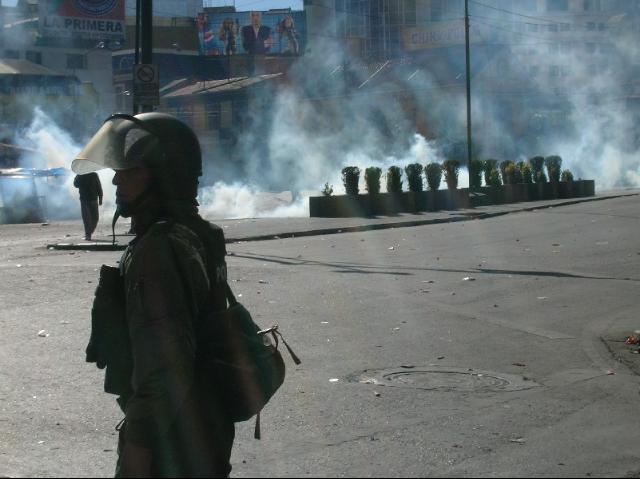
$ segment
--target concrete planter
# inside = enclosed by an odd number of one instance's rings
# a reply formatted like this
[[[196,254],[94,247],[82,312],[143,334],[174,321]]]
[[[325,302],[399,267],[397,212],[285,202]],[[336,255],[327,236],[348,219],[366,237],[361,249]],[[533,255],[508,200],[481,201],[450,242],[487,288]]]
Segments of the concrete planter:
[[[309,209],[311,217],[332,217],[336,218],[345,217],[365,217],[371,215],[370,199],[368,195],[341,195],[337,196],[309,197]]]
[[[569,182],[505,185],[498,187],[482,187],[475,190],[470,199],[468,189],[428,191],[421,192],[381,193],[374,195],[350,195],[313,197],[309,198],[310,217],[362,217],[382,215],[389,216],[405,213],[415,213],[427,211],[452,210],[489,205],[564,198],[595,196],[595,184],[593,180]]]
[[[427,211],[427,196],[424,191],[420,192],[410,192],[402,193],[402,211],[405,212],[414,213]]]
[[[468,194],[469,194],[468,189],[464,189],[446,190],[439,190],[437,193],[437,203],[438,209],[447,210],[465,209],[471,207]]]

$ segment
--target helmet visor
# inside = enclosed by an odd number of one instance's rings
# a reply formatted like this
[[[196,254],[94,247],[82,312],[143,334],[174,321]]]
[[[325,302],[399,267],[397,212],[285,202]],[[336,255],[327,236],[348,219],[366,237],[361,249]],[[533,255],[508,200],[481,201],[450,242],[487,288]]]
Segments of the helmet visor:
[[[154,136],[146,130],[132,117],[122,115],[112,117],[107,120],[73,161],[71,168],[74,173],[81,175],[107,168],[118,170],[133,168],[140,165],[141,155],[127,155],[132,145],[145,138]]]

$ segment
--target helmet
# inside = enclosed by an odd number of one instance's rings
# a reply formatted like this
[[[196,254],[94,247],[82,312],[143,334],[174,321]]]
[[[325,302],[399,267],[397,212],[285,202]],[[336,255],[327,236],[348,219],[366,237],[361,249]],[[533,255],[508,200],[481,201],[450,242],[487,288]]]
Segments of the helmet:
[[[110,116],[72,163],[72,170],[77,174],[84,174],[106,168],[117,170],[143,166],[150,169],[153,180],[153,187],[157,189],[163,202],[169,203],[173,201],[194,201],[197,196],[198,179],[202,173],[202,162],[200,144],[194,132],[183,122],[168,114],[156,112],[149,112],[136,115],[118,114]]]

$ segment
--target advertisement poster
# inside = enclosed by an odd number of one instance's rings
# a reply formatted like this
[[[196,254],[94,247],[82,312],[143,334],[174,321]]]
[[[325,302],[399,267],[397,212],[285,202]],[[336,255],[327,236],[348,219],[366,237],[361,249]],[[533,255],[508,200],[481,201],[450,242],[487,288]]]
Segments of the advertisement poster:
[[[43,37],[72,37],[88,39],[111,40],[120,40],[124,38],[125,26],[125,0],[40,0],[39,5],[40,31]]]
[[[253,12],[219,13],[205,13],[199,14],[197,20],[200,43],[200,54],[208,56],[217,56],[243,54],[266,54],[298,56],[303,54],[306,42],[306,17],[304,11],[286,12],[282,13],[253,11]]]
[[[434,23],[431,27],[411,27],[403,29],[403,34],[404,46],[406,51],[411,51],[445,47],[465,44],[465,33],[464,20],[456,21]],[[470,30],[470,43],[480,43],[483,39],[477,27]]]

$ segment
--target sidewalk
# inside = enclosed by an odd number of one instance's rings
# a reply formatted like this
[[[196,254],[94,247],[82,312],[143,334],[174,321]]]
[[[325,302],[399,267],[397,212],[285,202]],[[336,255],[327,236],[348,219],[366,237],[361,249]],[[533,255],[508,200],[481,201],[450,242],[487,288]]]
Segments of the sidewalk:
[[[487,206],[455,211],[444,211],[415,214],[402,214],[395,216],[366,218],[272,218],[226,219],[206,218],[223,228],[228,243],[271,240],[283,238],[324,235],[384,229],[408,227],[485,219],[514,213],[610,199],[615,198],[640,195],[640,189],[617,189],[598,193],[595,197],[532,202]],[[93,250],[108,251],[124,249],[133,236],[127,235],[116,235],[116,244],[112,245],[112,236],[105,236],[102,227],[96,236],[97,242],[66,242],[47,245],[55,249],[72,250]]]

